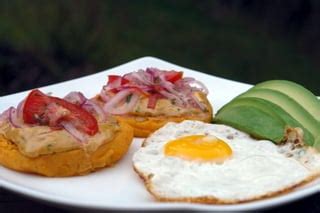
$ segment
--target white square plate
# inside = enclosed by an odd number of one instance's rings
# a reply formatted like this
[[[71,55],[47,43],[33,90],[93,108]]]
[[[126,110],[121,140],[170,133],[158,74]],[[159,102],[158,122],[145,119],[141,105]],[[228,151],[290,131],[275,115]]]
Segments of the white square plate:
[[[272,207],[302,198],[320,192],[320,180],[315,181],[290,193],[276,197],[248,203],[231,205],[209,205],[182,203],[162,203],[154,201],[151,195],[146,191],[142,182],[133,170],[131,160],[133,153],[137,150],[141,143],[142,139],[135,139],[127,155],[121,161],[111,168],[103,169],[99,171],[85,176],[64,178],[49,178],[16,172],[0,166],[0,186],[36,199],[56,203],[60,205],[73,206],[88,209],[113,210],[203,210],[217,211],[254,210],[265,208]],[[105,84],[108,74],[123,74],[143,68],[150,67],[156,67],[162,69],[171,69],[184,71],[184,76],[191,76],[203,82],[208,88],[210,92],[208,97],[213,106],[216,111],[235,96],[251,87],[250,85],[228,80],[205,74],[166,62],[157,58],[149,57],[144,57],[102,72],[85,77],[69,81],[48,86],[41,88],[44,92],[52,92],[53,95],[62,97],[70,91],[82,91],[86,96],[91,97],[100,91],[101,87]],[[23,92],[6,96],[0,98],[0,111],[2,111],[10,106],[15,106],[19,100],[26,96],[27,92]]]

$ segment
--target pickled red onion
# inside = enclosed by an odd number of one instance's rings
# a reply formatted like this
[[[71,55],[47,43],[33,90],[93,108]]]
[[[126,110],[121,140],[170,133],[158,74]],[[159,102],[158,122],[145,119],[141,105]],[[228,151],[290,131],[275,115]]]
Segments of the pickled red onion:
[[[71,135],[76,139],[81,142],[85,142],[87,141],[87,137],[89,137],[84,133],[83,133],[74,127],[71,123],[67,122],[61,122],[60,125]]]

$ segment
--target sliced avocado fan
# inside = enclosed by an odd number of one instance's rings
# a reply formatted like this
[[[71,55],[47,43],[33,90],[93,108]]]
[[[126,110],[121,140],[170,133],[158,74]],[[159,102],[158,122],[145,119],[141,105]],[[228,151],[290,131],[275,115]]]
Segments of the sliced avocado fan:
[[[296,83],[290,81],[284,80],[272,80],[264,82],[258,84],[253,88],[257,89],[262,88],[268,89],[275,90],[284,94],[285,94],[293,99],[298,103],[307,111],[312,115],[313,115],[316,120],[320,122],[320,102],[318,98],[310,91],[302,86]]]
[[[309,91],[303,87],[293,82],[281,80],[273,80],[258,84],[242,94],[238,96],[219,110],[214,118],[214,122],[230,125],[251,135],[260,139],[268,139],[278,143],[285,139],[285,130],[290,127],[291,128],[300,127],[304,133],[303,138],[305,143],[310,146],[313,146],[320,151],[320,100]]]

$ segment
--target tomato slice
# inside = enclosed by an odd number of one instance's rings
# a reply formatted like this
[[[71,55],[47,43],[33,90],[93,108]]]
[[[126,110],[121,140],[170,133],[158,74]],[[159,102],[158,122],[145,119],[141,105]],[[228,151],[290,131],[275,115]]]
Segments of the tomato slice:
[[[98,130],[98,126],[97,121],[93,115],[92,115],[87,111],[83,109],[79,106],[71,103],[59,98],[55,97],[51,97],[52,100],[57,104],[63,107],[71,112],[71,113],[66,116],[67,117],[62,118],[63,121],[67,121],[72,123],[77,129],[90,135],[94,135]]]
[[[122,78],[120,77],[122,76],[114,75],[109,75],[108,78],[108,83],[112,83]]]
[[[129,80],[128,80],[123,77],[116,75],[109,75],[108,77],[108,81],[107,85],[111,85],[120,86],[125,84],[129,82]]]
[[[98,126],[97,121],[94,116],[87,111],[83,109],[79,106],[66,101],[60,98],[48,96],[36,89],[31,92],[26,99],[25,104],[23,110],[23,118],[25,123],[33,124],[48,125],[54,128],[58,126],[61,121],[65,121],[69,122],[74,125],[74,127],[83,132],[89,135],[94,135],[98,130]],[[60,118],[59,118],[58,122],[50,122],[50,117],[48,114],[48,105],[53,103],[66,109],[69,113]],[[53,127],[52,123],[56,123]]]
[[[181,79],[183,75],[183,72],[171,71],[167,71],[165,74],[165,78],[166,80],[171,82],[172,83],[173,83]]]
[[[48,122],[45,113],[48,104],[51,102],[49,97],[40,91],[36,89],[31,91],[25,101],[25,103],[23,109],[23,119],[25,123],[32,124],[39,124]]]
[[[164,96],[161,95],[159,94],[154,93],[156,94],[153,94],[149,97],[147,107],[153,109],[154,109],[158,100],[159,99]]]

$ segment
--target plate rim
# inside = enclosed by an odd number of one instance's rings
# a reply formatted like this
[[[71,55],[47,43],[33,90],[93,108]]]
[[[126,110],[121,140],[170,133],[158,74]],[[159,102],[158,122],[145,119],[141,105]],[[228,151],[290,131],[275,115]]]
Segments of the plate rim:
[[[184,203],[183,202],[171,203],[170,202],[166,203],[156,201],[152,204],[140,204],[133,207],[128,206],[110,205],[105,206],[98,203],[94,204],[90,202],[78,202],[66,197],[50,194],[36,190],[17,184],[15,184],[5,180],[1,180],[5,185],[1,184],[1,187],[19,194],[23,196],[44,202],[52,204],[57,204],[62,205],[68,207],[74,207],[83,209],[98,210],[132,210],[137,211],[150,210],[154,211],[155,210],[167,211],[172,210],[194,210],[221,211],[248,211],[266,209],[270,209],[275,207],[293,202],[297,200],[311,196],[316,194],[320,192],[319,184],[309,187],[297,190],[286,194],[260,200],[250,202],[246,203],[234,204],[222,204],[224,205],[208,204]]]

